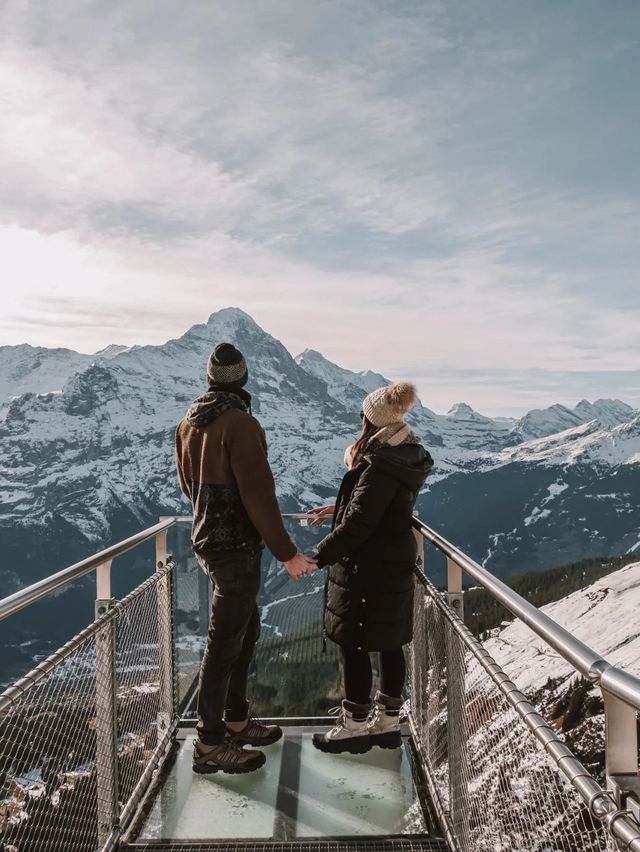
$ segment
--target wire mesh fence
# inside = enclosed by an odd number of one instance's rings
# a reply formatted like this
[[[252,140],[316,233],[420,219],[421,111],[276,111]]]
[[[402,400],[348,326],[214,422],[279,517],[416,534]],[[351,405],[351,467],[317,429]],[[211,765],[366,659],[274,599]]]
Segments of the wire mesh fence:
[[[171,706],[163,707],[161,689],[163,648],[160,637],[171,638],[172,618],[170,605],[162,598],[163,583],[171,578],[160,574],[122,610],[115,622],[117,702],[118,710],[118,750],[119,798],[124,804],[133,792],[158,742],[159,735],[158,724],[159,715],[162,710],[169,711]]]
[[[183,710],[189,702],[197,682],[206,639],[210,613],[211,591],[209,580],[197,563],[191,550],[190,529],[184,525],[175,529],[172,551],[176,567],[174,571],[174,612],[176,687],[178,707]]]
[[[441,813],[462,852],[591,852],[616,849],[603,826],[592,818],[589,809],[510,704],[489,673],[486,659],[479,659],[465,642],[461,631],[453,628],[458,617],[448,606],[441,595],[429,582],[417,588],[414,617],[414,640],[409,654],[411,675],[411,715],[416,739]]]
[[[81,640],[66,659],[60,660],[50,672],[29,689],[30,680],[25,679],[25,692],[18,691],[3,708],[0,724],[0,829],[1,847],[7,852],[54,852],[90,850],[97,847],[95,692],[96,643],[94,633]]]
[[[171,672],[163,659],[163,643],[171,639],[172,616],[166,593],[173,566],[168,564],[57,652],[0,695],[0,848],[5,852],[92,852],[98,848],[139,781],[159,740],[158,721],[163,699],[163,687],[172,696]],[[109,721],[109,696],[113,696],[114,717]],[[105,815],[113,817],[113,822],[98,830]],[[103,724],[111,722],[113,735]]]

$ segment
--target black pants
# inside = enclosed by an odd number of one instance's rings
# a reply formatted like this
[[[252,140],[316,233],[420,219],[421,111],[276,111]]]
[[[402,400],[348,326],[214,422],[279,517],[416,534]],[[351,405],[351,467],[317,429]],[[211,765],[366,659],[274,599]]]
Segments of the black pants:
[[[197,731],[201,742],[212,745],[222,742],[226,733],[225,721],[243,721],[248,716],[247,685],[249,670],[255,646],[260,634],[260,619],[257,603],[257,596],[260,584],[261,551],[237,550],[220,552],[206,560],[198,556],[198,561],[213,582],[214,592],[206,646],[200,672],[197,714]]]
[[[355,650],[342,648],[344,671],[345,693],[346,699],[354,704],[363,705],[370,703],[373,677],[369,652],[362,650]],[[390,697],[401,698],[406,676],[406,667],[403,649],[398,649],[379,652],[380,668],[380,691]]]

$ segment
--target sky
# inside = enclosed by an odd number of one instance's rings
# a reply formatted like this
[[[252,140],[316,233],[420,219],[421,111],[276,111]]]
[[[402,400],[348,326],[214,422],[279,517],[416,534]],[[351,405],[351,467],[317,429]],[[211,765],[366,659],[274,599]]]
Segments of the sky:
[[[538,406],[614,395],[640,407],[640,103],[640,4],[635,0],[328,0],[206,0],[109,0],[56,0],[56,4],[5,0],[0,7],[0,345],[24,343],[95,351],[111,343],[162,343],[223,307],[240,306],[294,354],[310,346],[345,367],[415,380],[425,405],[442,411],[462,400],[489,414],[516,413]]]

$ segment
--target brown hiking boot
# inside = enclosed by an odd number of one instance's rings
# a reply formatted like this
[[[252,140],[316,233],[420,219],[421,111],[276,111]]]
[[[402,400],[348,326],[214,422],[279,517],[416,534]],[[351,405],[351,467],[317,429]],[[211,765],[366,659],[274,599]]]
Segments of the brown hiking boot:
[[[192,767],[194,772],[201,774],[211,774],[219,771],[230,774],[240,774],[252,772],[263,766],[266,760],[264,753],[258,750],[245,750],[238,744],[227,738],[222,743],[210,746],[202,743],[197,739],[193,741],[193,760]]]
[[[227,736],[229,740],[240,746],[247,745],[263,747],[276,742],[282,737],[282,729],[277,725],[266,725],[256,718],[250,717],[246,725],[241,731],[237,732],[227,729]]]

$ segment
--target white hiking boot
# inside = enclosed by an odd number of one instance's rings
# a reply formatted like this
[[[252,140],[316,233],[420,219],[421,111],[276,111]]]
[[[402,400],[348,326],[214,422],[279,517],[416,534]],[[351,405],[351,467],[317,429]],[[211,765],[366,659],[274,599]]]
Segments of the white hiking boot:
[[[369,732],[368,708],[364,707],[362,715],[367,715],[361,722],[354,719],[354,714],[347,701],[343,701],[341,706],[328,712],[338,714],[337,724],[326,734],[313,734],[313,745],[321,751],[334,754],[346,752],[354,754],[361,754],[369,751],[371,747]]]
[[[375,698],[374,708],[368,723],[371,746],[377,746],[387,749],[397,748],[401,746],[400,711],[404,703],[402,699],[394,698],[377,691]]]

